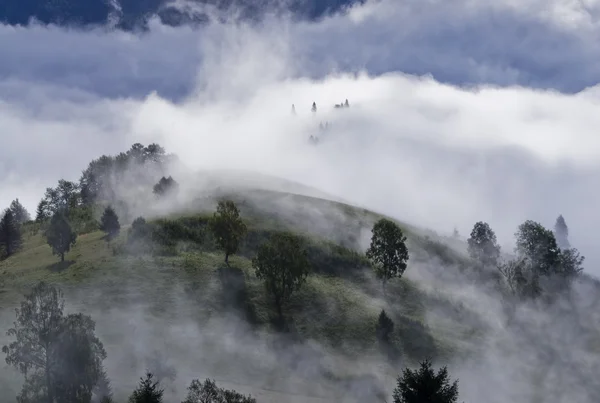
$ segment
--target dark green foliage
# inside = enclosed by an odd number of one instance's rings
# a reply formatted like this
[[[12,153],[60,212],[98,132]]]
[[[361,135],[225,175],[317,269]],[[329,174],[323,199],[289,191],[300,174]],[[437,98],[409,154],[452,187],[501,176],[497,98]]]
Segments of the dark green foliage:
[[[19,224],[16,220],[12,210],[7,209],[0,220],[0,253],[5,257],[11,256],[13,254],[22,246],[22,236]]]
[[[64,256],[76,242],[77,234],[72,229],[67,219],[63,214],[59,212],[53,215],[46,233],[47,242],[52,249],[52,254],[61,256],[61,261],[64,261]]]
[[[458,381],[455,381],[450,385],[448,372],[446,367],[442,367],[436,374],[428,360],[424,360],[420,365],[420,369],[414,371],[407,368],[403,372],[402,376],[397,378],[397,386],[393,393],[393,403],[456,403],[458,400]]]
[[[119,234],[120,228],[119,218],[114,210],[110,205],[104,211],[100,223],[100,229],[107,234],[107,240],[112,239]]]
[[[385,312],[385,310],[382,310],[379,316],[378,321],[376,327],[376,331],[377,339],[381,342],[388,343],[390,340],[390,336],[393,332],[394,328],[394,323]]]
[[[293,292],[299,289],[306,280],[310,270],[310,264],[308,260],[306,251],[303,246],[300,238],[290,233],[277,233],[272,236],[270,240],[259,247],[256,257],[252,261],[252,265],[255,270],[257,278],[264,281],[267,292],[271,294],[273,298],[280,318],[283,316],[282,309],[282,304],[287,301]]]
[[[247,234],[247,228],[240,216],[238,208],[233,201],[227,200],[218,202],[217,210],[210,222],[210,228],[212,233],[219,248],[225,252],[225,262],[228,263],[228,257],[232,254],[236,253],[242,239]]]
[[[35,220],[36,222],[40,223],[50,218],[48,204],[46,200],[42,198],[38,204],[36,209],[36,213]]]
[[[42,221],[52,216],[58,212],[62,212],[67,215],[71,209],[75,208],[80,205],[81,201],[79,189],[79,184],[61,179],[59,180],[56,188],[47,188],[44,196],[38,206],[36,213],[36,221]]]
[[[202,384],[197,380],[193,380],[188,388],[188,393],[186,399],[181,403],[256,403],[256,400],[250,396],[245,396],[233,390],[230,390],[219,388],[213,380],[207,379]]]
[[[9,329],[7,335],[16,339],[1,350],[6,354],[6,362],[20,371],[26,378],[21,392],[16,400],[21,403],[36,401],[55,403],[90,403],[94,389],[103,375],[102,361],[107,357],[102,344],[95,336],[95,324],[89,316],[79,314],[63,315],[64,301],[60,290],[42,282],[35,286],[16,310],[16,320],[13,328]]]
[[[494,232],[486,222],[477,222],[472,229],[468,242],[468,252],[472,259],[481,267],[493,267],[497,266],[498,261],[500,254],[500,247],[497,242],[496,236]]]
[[[31,220],[31,217],[29,213],[25,208],[19,201],[18,199],[14,199],[11,203],[9,208],[13,214],[15,220],[19,225]]]
[[[553,233],[538,223],[530,220],[528,220],[519,226],[516,236],[516,252],[519,257],[528,261],[540,275],[550,275],[555,270],[559,263],[560,259],[560,251]]]
[[[134,390],[132,394],[129,398],[128,403],[162,403],[163,399],[164,389],[160,389],[160,384],[158,381],[154,381],[154,375],[148,371],[145,378],[141,378],[138,386],[136,390]]]
[[[372,263],[377,276],[382,280],[384,284],[393,277],[401,277],[407,266],[407,262],[409,258],[408,250],[405,243],[406,239],[400,227],[390,220],[384,219],[380,219],[374,226],[372,232],[372,237],[370,246],[366,253],[367,257]]]
[[[153,229],[151,225],[147,223],[143,217],[138,217],[133,222],[128,232],[127,245],[129,251],[136,253],[145,253],[151,250],[152,246],[152,233]]]
[[[558,246],[562,249],[570,249],[570,244],[568,238],[568,228],[566,223],[562,215],[559,215],[556,221],[554,228],[554,232],[557,242]]]
[[[159,196],[162,196],[172,194],[177,190],[179,186],[177,182],[170,176],[168,178],[162,177],[157,184],[154,185],[153,189],[153,193]]]

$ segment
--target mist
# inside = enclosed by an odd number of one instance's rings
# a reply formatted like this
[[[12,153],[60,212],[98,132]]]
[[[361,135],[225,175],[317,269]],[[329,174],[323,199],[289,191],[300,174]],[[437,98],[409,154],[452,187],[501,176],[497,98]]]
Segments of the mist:
[[[570,242],[586,256],[585,273],[600,275],[600,254],[595,246],[600,219],[600,137],[596,134],[600,123],[599,7],[556,0],[548,2],[392,1],[370,1],[316,22],[298,22],[281,15],[266,17],[259,25],[234,21],[214,22],[202,28],[164,26],[154,19],[145,33],[127,33],[100,27],[77,30],[50,25],[0,26],[0,208],[17,197],[32,213],[45,189],[61,178],[76,181],[91,159],[124,151],[133,143],[158,143],[179,157],[186,169],[178,178],[186,195],[177,205],[136,211],[152,215],[189,207],[196,196],[206,194],[207,178],[249,188],[263,187],[341,201],[392,217],[413,226],[449,235],[455,227],[465,239],[476,221],[487,221],[496,232],[505,252],[511,252],[517,225],[530,218],[551,228],[560,213],[568,221]],[[213,377],[261,399],[260,388],[281,390],[286,396],[265,395],[264,401],[307,401],[308,390],[325,399],[351,399],[374,392],[324,379],[325,367],[335,373],[352,364],[352,376],[374,376],[372,384],[389,392],[399,368],[386,367],[375,354],[357,361],[309,342],[290,354],[274,349],[279,337],[253,333],[239,317],[208,318],[201,329],[187,306],[194,303],[178,283],[162,291],[166,306],[162,316],[148,317],[152,300],[137,301],[132,283],[143,280],[137,274],[112,293],[124,295],[121,308],[99,306],[110,289],[106,284],[94,296],[80,297],[88,291],[69,290],[69,301],[87,301],[68,308],[93,314],[99,336],[109,344],[107,368],[117,390],[130,390],[158,350],[160,364],[176,370],[177,376],[165,378],[173,396],[181,397],[191,378]],[[425,257],[408,268],[406,276],[434,297],[442,294],[475,316],[472,326],[485,334],[474,348],[479,354],[449,361],[451,375],[460,378],[461,401],[529,402],[536,398],[523,375],[537,366],[548,368],[539,378],[546,401],[594,401],[599,385],[591,378],[600,366],[597,356],[587,355],[587,341],[600,319],[591,311],[598,290],[577,283],[570,299],[548,314],[531,305],[518,308],[516,322],[531,324],[526,330],[505,324],[505,309],[490,285],[465,285],[460,270]],[[293,200],[267,202],[259,199],[258,204],[339,243],[337,235],[347,229],[359,240],[358,249],[365,250],[372,222],[348,223],[339,213],[322,206],[306,207]],[[367,276],[365,289],[357,290],[372,311],[386,305],[373,291],[375,280]],[[450,326],[436,304],[431,303],[427,320],[431,328]],[[239,373],[233,373],[226,360],[240,359]],[[284,370],[296,359],[301,362],[288,374]],[[333,108],[348,99],[350,108]],[[530,341],[549,336],[537,346]],[[13,320],[9,312],[1,322]]]

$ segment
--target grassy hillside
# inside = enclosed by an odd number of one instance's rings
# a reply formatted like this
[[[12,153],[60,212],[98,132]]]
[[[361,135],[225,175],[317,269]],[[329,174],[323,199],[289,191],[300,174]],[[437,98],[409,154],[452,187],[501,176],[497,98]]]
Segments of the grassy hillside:
[[[362,252],[369,239],[371,226],[380,216],[367,211],[320,199],[274,192],[259,191],[229,196],[236,200],[249,229],[239,254],[230,258],[230,268],[224,264],[222,254],[218,252],[207,226],[212,204],[206,200],[199,201],[184,213],[149,220],[162,235],[149,251],[134,254],[126,248],[128,227],[124,226],[119,237],[107,244],[101,231],[80,234],[75,246],[62,263],[51,252],[40,231],[26,225],[23,249],[1,263],[0,315],[9,320],[23,292],[40,280],[61,285],[70,305],[85,312],[126,308],[146,300],[147,313],[166,322],[185,308],[198,324],[233,313],[258,334],[284,333],[288,339],[300,342],[315,341],[329,350],[350,357],[376,356],[380,354],[375,332],[378,315],[384,308],[395,323],[393,360],[413,362],[424,357],[445,358],[462,351],[466,341],[476,336],[475,326],[460,323],[469,310],[443,299],[435,292],[423,290],[407,278],[391,281],[383,297],[381,286],[373,277]],[[274,231],[292,230],[304,238],[313,270],[306,283],[285,309],[286,324],[277,324],[275,309],[261,282],[255,276],[250,262],[257,249]],[[447,246],[425,236],[409,226],[402,225],[409,240],[410,262],[408,272],[421,262],[432,259],[450,264],[463,263],[465,257]],[[445,325],[432,328],[426,324],[426,307],[440,307]],[[109,336],[103,340],[109,352],[112,344],[117,345],[119,335]],[[333,378],[342,378],[347,375],[339,372],[326,374]]]

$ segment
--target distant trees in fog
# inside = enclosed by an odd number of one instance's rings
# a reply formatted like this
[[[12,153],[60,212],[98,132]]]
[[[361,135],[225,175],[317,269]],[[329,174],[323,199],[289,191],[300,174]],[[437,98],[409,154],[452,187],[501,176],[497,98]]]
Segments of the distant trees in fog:
[[[212,233],[219,248],[225,252],[225,262],[227,265],[229,256],[236,253],[242,239],[247,234],[247,228],[240,216],[239,210],[233,201],[229,200],[223,200],[218,202],[217,210],[209,223]]]
[[[566,249],[570,248],[570,244],[568,238],[568,227],[562,215],[558,215],[554,228],[554,232],[557,242],[558,246],[562,249]]]
[[[177,190],[179,186],[177,182],[170,176],[167,178],[163,177],[153,186],[153,193],[158,196],[163,196],[173,194]]]
[[[381,219],[375,223],[372,232],[372,236],[370,245],[366,253],[367,258],[372,262],[377,277],[381,279],[384,287],[387,281],[394,277],[401,277],[406,269],[409,258],[409,254],[406,244],[406,239],[400,227],[392,221],[387,219]]]
[[[496,267],[500,254],[500,247],[497,242],[496,235],[489,225],[490,224],[481,221],[475,224],[467,241],[469,255],[480,267]]]
[[[193,380],[188,388],[188,393],[186,399],[181,403],[256,403],[256,400],[250,396],[243,395],[233,390],[228,390],[217,386],[214,380],[206,379],[202,384],[197,380]]]
[[[2,351],[6,356],[6,363],[18,369],[26,379],[17,400],[22,403],[44,402],[53,403],[90,403],[97,385],[104,376],[102,362],[107,357],[103,345],[95,335],[95,323],[90,317],[82,314],[70,314],[65,316],[63,312],[64,300],[60,290],[46,283],[42,282],[35,286],[16,310],[16,320],[7,335],[14,340],[3,347]]]
[[[310,271],[310,265],[306,250],[303,246],[301,239],[293,234],[289,233],[277,233],[273,235],[269,241],[259,246],[256,256],[252,260],[252,266],[255,270],[256,277],[264,281],[265,287],[268,293],[272,296],[280,319],[283,317],[282,307],[284,303],[288,301],[291,295],[303,285]]]
[[[405,369],[402,374],[397,380],[397,386],[393,393],[393,403],[456,403],[458,400],[458,380],[450,383],[448,370],[445,366],[435,372],[430,361],[426,360],[420,363],[420,366],[418,370]]]

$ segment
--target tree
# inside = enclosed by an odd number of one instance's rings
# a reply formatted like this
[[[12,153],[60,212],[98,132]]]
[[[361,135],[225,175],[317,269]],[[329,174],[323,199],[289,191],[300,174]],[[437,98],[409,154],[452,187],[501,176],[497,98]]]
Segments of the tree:
[[[402,376],[397,378],[397,386],[393,393],[393,403],[456,403],[458,399],[458,379],[450,385],[447,367],[442,367],[436,374],[428,360],[426,360],[420,364],[420,369],[413,371],[407,368],[403,372]]]
[[[314,113],[318,112],[317,111],[317,107],[316,102],[313,102],[311,110]]]
[[[5,257],[11,256],[22,246],[22,235],[18,224],[11,209],[7,209],[4,213],[0,222],[0,249],[3,249]]]
[[[408,250],[405,243],[406,239],[401,229],[393,222],[387,219],[381,219],[373,226],[371,243],[366,253],[367,258],[372,262],[377,277],[382,280],[384,287],[387,281],[394,277],[401,277],[406,269],[409,257]]]
[[[52,254],[61,256],[61,262],[64,261],[64,257],[65,253],[69,252],[71,248],[76,243],[77,235],[72,229],[66,217],[60,212],[53,215],[46,233],[47,242],[52,249]]]
[[[153,189],[153,193],[159,196],[163,196],[169,194],[171,194],[177,190],[179,186],[177,182],[170,176],[168,178],[162,177],[157,184],[154,185]]]
[[[38,203],[36,210],[36,214],[35,221],[39,223],[40,223],[48,219],[50,216],[48,215],[49,211],[48,207],[47,202],[44,198]]]
[[[568,228],[566,223],[562,215],[559,215],[556,221],[554,228],[554,232],[557,242],[558,246],[562,249],[570,249],[570,244],[568,238]]]
[[[26,377],[21,393],[17,398],[19,403],[35,401],[53,403],[90,403],[92,396],[92,392],[102,376],[102,361],[107,357],[102,344],[95,336],[95,324],[90,317],[82,314],[63,315],[64,301],[60,290],[40,281],[16,310],[16,321],[6,335],[17,339],[1,349],[6,355],[6,363],[15,367]]]
[[[233,201],[228,200],[224,201],[219,201],[216,212],[210,221],[209,226],[219,248],[225,252],[225,263],[228,264],[228,259],[230,255],[237,252],[240,242],[247,232],[247,228],[240,216],[239,210]]]
[[[537,271],[540,275],[550,275],[557,270],[560,262],[560,250],[557,245],[554,235],[551,231],[545,228],[540,224],[530,220],[528,220],[519,226],[516,235],[516,250],[518,257],[525,259],[531,264],[533,269]]]
[[[250,396],[245,396],[233,390],[226,390],[217,386],[214,380],[206,379],[204,383],[201,383],[197,380],[193,380],[188,388],[188,393],[186,399],[181,403],[256,403],[256,400]]]
[[[301,238],[289,233],[278,233],[273,235],[269,241],[261,245],[258,249],[256,257],[252,261],[252,266],[255,270],[257,278],[264,281],[267,292],[271,294],[274,299],[279,318],[283,318],[282,308],[282,304],[288,300],[294,291],[298,290],[306,280],[309,273],[310,267],[306,251],[302,246]]]
[[[385,312],[386,311],[382,310],[379,316],[378,321],[376,327],[376,334],[378,340],[384,343],[388,343],[390,340],[390,336],[393,332],[394,328],[394,323]]]
[[[128,403],[162,403],[163,399],[164,389],[160,389],[160,384],[158,381],[154,382],[154,375],[148,371],[146,374],[146,378],[140,378],[140,382],[137,389],[133,391],[132,395],[129,398]]]
[[[14,216],[15,220],[19,225],[31,220],[31,217],[29,213],[25,208],[19,201],[20,200],[16,199],[11,202],[11,203],[9,208],[12,212]]]
[[[477,222],[474,226],[468,240],[468,252],[472,259],[477,262],[482,267],[496,267],[500,256],[500,247],[497,243],[496,235],[489,225],[484,222]]]
[[[116,235],[117,236],[120,230],[120,225],[118,217],[116,213],[112,207],[108,206],[104,211],[103,216],[102,214],[100,225],[100,229],[107,234],[107,240],[113,239]]]

